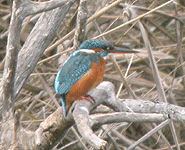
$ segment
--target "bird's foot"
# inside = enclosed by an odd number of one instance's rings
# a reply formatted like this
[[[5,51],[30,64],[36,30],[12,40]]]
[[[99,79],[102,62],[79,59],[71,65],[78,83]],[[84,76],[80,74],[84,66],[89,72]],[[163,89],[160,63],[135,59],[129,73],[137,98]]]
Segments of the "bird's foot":
[[[80,96],[79,100],[86,100],[93,104],[95,103],[95,101],[93,97],[89,95],[84,95],[86,96]]]

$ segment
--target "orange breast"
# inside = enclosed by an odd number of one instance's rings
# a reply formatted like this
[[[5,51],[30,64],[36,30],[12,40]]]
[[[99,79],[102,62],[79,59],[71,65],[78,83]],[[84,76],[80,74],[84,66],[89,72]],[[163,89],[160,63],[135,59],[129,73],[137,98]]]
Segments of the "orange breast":
[[[92,62],[91,67],[91,69],[85,74],[84,75],[77,83],[75,83],[66,96],[67,110],[68,111],[74,101],[80,98],[80,96],[85,96],[91,89],[95,87],[102,81],[105,69],[105,62],[103,58],[101,56],[100,59],[100,63],[99,65],[94,62]]]

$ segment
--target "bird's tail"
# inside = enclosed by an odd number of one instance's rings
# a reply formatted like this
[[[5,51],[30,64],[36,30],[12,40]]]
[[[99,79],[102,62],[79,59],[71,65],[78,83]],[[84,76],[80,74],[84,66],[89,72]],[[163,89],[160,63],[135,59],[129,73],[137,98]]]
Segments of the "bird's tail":
[[[64,96],[60,97],[62,104],[64,117],[66,117],[67,113],[66,104]]]

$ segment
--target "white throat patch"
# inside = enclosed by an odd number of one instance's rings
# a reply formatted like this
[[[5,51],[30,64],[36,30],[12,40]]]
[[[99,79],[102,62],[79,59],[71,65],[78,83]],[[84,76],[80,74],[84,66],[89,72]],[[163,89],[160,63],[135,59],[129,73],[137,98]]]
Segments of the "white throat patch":
[[[95,53],[95,51],[90,49],[81,49],[78,51],[82,52],[91,53]]]

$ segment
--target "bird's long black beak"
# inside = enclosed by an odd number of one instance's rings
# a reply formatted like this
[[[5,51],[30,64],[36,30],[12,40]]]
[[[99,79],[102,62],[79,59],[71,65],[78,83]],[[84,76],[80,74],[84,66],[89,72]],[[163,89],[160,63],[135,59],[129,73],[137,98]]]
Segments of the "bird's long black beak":
[[[114,47],[115,48],[110,51],[112,53],[123,53],[121,54],[128,53],[140,53],[138,51],[134,51],[134,50],[127,48],[129,49],[126,48]]]

